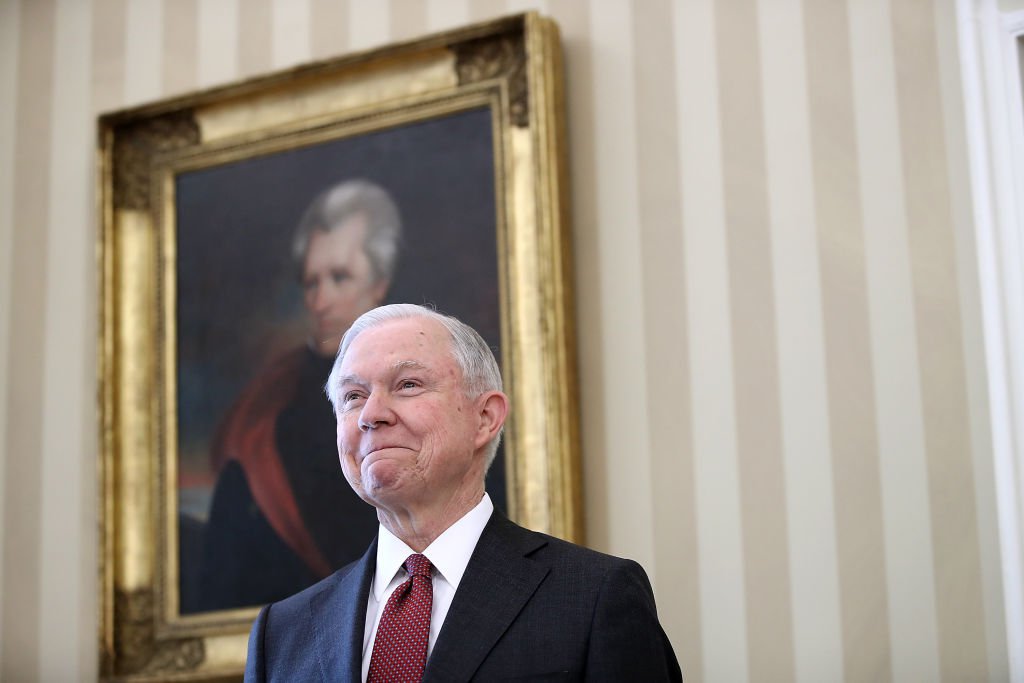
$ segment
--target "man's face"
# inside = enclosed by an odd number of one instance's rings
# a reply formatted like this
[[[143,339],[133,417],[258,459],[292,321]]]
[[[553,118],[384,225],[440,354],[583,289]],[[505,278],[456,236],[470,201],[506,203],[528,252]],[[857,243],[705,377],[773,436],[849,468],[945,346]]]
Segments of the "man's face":
[[[480,412],[487,395],[471,400],[463,391],[461,370],[452,356],[449,333],[439,322],[426,318],[413,318],[387,322],[362,332],[349,347],[339,372],[341,381],[338,392],[337,433],[340,462],[346,479],[361,498],[377,507],[392,510],[409,507],[433,505],[454,498],[460,492],[481,485],[485,469],[484,456],[480,449],[491,438]]]
[[[306,253],[303,275],[304,303],[310,315],[314,348],[320,355],[333,356],[337,351],[343,334],[358,316],[379,304],[387,290],[389,282],[385,280],[375,280],[372,267],[363,249],[367,227],[365,214],[356,214],[329,232],[315,231],[312,235]]]

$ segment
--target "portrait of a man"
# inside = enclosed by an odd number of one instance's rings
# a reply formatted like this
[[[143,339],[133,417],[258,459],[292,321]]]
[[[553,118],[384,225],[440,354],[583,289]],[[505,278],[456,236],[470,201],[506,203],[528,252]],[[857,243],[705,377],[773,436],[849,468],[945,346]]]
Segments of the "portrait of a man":
[[[359,315],[382,302],[393,274],[402,227],[397,208],[385,189],[362,179],[342,182],[320,194],[303,215],[293,241],[292,254],[311,328],[306,343],[272,361],[244,390],[222,424],[212,452],[214,470],[219,473],[203,544],[199,608],[206,610],[238,607],[271,600],[283,591],[295,592],[352,559],[351,548],[374,534],[377,516],[335,474],[337,467],[333,438],[333,417],[323,398],[322,386],[343,333]]]
[[[340,472],[333,414],[322,390],[343,333],[360,314],[388,301],[413,300],[473,320],[494,350],[500,349],[494,162],[490,113],[480,107],[432,119],[211,166],[178,174],[176,196],[178,247],[178,458],[179,604],[181,615],[261,605],[297,592],[359,557],[377,529],[376,512],[353,493]],[[504,472],[500,462],[488,483],[498,506],[504,506]]]

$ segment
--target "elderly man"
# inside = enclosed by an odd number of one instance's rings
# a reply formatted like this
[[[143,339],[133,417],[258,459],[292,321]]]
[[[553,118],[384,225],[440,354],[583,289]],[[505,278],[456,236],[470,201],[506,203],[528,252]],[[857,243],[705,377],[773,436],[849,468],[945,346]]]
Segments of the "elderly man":
[[[304,212],[293,237],[292,258],[310,323],[308,342],[277,357],[264,367],[242,392],[222,422],[211,455],[213,469],[219,473],[204,540],[198,609],[209,610],[264,604],[295,593],[359,557],[377,529],[375,515],[355,495],[338,472],[332,435],[334,418],[322,394],[322,385],[344,333],[358,316],[381,303],[390,285],[402,232],[398,209],[386,190],[369,181],[357,179],[336,184],[320,193]]]
[[[604,555],[515,525],[494,509],[484,487],[484,478],[500,437],[509,404],[493,354],[477,333],[459,321],[418,306],[399,304],[373,309],[359,318],[345,334],[326,388],[337,418],[337,442],[342,472],[358,496],[375,507],[380,525],[377,538],[361,559],[297,595],[262,609],[250,634],[246,681],[481,681],[508,680],[681,681],[677,660],[659,623],[648,578],[637,563]]]

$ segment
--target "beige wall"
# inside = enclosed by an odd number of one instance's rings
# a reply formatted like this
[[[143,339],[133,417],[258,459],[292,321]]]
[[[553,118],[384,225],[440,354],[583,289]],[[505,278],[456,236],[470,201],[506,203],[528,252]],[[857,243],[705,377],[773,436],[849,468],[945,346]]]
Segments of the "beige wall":
[[[1005,680],[1008,674],[973,236],[969,201],[953,3],[946,0],[213,0],[0,0],[0,196],[0,598],[0,676],[5,680],[92,680],[96,665],[96,277],[92,138],[95,113],[512,11],[536,7],[561,23],[566,51],[574,203],[587,525],[592,546],[639,559],[653,578],[662,616],[690,681]]]

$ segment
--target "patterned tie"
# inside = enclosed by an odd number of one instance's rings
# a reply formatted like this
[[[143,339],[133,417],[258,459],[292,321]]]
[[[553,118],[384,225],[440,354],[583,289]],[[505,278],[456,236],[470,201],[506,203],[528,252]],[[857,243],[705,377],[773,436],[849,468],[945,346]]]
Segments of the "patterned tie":
[[[431,562],[420,553],[408,556],[404,566],[410,578],[395,589],[386,604],[375,638],[367,679],[368,683],[418,683],[422,678],[426,664],[432,602]]]

